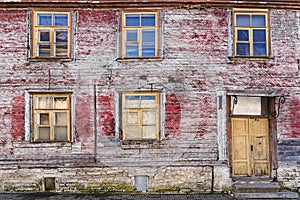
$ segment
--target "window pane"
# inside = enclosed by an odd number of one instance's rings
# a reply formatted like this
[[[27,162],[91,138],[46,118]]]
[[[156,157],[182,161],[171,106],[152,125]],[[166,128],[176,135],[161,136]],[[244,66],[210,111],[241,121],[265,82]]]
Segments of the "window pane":
[[[148,95],[150,96],[142,96],[141,107],[144,108],[155,108],[156,106],[156,96]]]
[[[237,55],[242,55],[249,56],[250,54],[250,48],[248,43],[237,43],[237,45],[236,49]]]
[[[237,40],[240,41],[249,41],[249,31],[247,30],[238,30],[237,33],[237,37],[238,35]]]
[[[265,15],[253,15],[252,18],[252,26],[261,26],[265,27],[266,26],[265,21]]]
[[[57,141],[67,141],[68,139],[68,135],[67,126],[58,126],[60,127],[55,127],[54,130],[54,140]]]
[[[155,26],[155,14],[142,14],[142,19],[141,17],[142,24],[140,25],[145,26]]]
[[[250,16],[248,15],[236,15],[236,26],[250,26]]]
[[[137,57],[138,55],[138,45],[136,44],[137,45],[133,44],[135,45],[126,45],[126,57]]]
[[[136,14],[128,14],[124,15],[126,16],[126,26],[140,26],[140,15]]]
[[[38,47],[38,56],[50,56],[50,46],[49,44],[43,45],[45,44],[38,44],[37,49]]]
[[[156,122],[156,112],[154,111],[143,111],[142,114],[142,124],[145,125],[152,125],[154,124],[155,126]]]
[[[127,30],[126,33],[126,41],[129,42],[137,42],[138,41],[137,36],[137,30]]]
[[[66,109],[68,108],[68,104],[67,97],[54,97],[54,108],[57,109]]]
[[[144,100],[155,100],[156,98],[156,96],[152,95],[145,95],[147,96],[142,96],[141,99]]]
[[[68,121],[67,112],[56,112],[55,115],[54,124],[57,125],[67,125],[68,123]]]
[[[125,140],[133,140],[140,139],[139,132],[139,126],[133,126],[129,125],[131,126],[125,126],[124,131],[123,129],[123,134],[125,134]]]
[[[132,95],[134,96],[126,96],[125,99],[125,107],[128,108],[139,108],[140,106],[140,96],[136,96]]]
[[[55,14],[54,17],[54,25],[57,26],[68,26],[68,15],[66,14]]]
[[[50,32],[48,31],[42,30],[38,32],[39,37],[38,35],[39,41],[44,41],[49,42],[50,40]]]
[[[142,45],[142,57],[154,57],[155,55],[155,44],[149,44],[151,45],[146,44],[148,45]]]
[[[40,113],[39,116],[39,121],[38,119],[39,125],[49,125],[50,121],[49,120],[49,113]]]
[[[38,14],[37,16],[38,20],[37,25],[42,26],[51,26],[52,24],[52,14]]]
[[[68,42],[68,31],[66,30],[56,30],[55,33],[55,42]]]
[[[137,125],[138,123],[138,112],[126,112],[126,122],[125,122],[126,124]]]
[[[253,30],[253,42],[266,42],[266,30]]]
[[[142,33],[142,42],[155,42],[155,30],[143,30]]]
[[[50,140],[50,127],[38,127],[37,130],[37,136],[36,134],[37,140]]]
[[[67,56],[68,54],[68,45],[66,44],[56,44],[55,47],[55,56]]]
[[[37,100],[37,108],[40,109],[51,109],[52,107],[52,98],[50,97],[38,97]]]
[[[142,130],[143,132],[143,139],[156,139],[156,126],[143,126]]]
[[[256,56],[264,56],[268,55],[266,53],[266,46],[265,42],[264,44],[258,43],[260,44],[254,44],[253,47],[253,54]]]

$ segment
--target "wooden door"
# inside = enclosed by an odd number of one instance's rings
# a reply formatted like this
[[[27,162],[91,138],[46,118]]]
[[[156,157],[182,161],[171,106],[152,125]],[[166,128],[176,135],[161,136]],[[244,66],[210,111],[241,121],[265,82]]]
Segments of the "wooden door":
[[[268,119],[264,118],[248,119],[250,118],[232,118],[232,158],[233,176],[253,176],[270,175],[270,170],[269,147],[269,140]]]

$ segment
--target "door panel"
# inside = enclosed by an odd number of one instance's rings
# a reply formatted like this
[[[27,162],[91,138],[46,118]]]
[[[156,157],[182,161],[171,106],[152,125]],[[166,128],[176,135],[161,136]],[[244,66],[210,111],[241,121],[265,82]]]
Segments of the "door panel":
[[[250,158],[252,159],[251,163],[253,163],[252,172],[253,175],[270,175],[269,162],[269,138],[268,123],[268,119],[250,119],[250,129],[249,129],[251,137],[250,139],[253,145],[252,157]]]
[[[249,148],[246,148],[249,146],[248,141],[249,141],[248,136],[248,119],[232,119],[232,151],[233,167],[233,171],[234,175],[245,176],[250,174],[249,161]]]
[[[249,176],[270,175],[269,144],[269,140],[268,119],[260,119],[238,118],[232,118],[232,158],[233,176]]]

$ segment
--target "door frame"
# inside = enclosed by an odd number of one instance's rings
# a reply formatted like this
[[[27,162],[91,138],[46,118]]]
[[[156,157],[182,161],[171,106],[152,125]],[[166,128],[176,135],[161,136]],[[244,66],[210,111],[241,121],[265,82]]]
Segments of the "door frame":
[[[232,178],[233,176],[232,165],[232,129],[231,118],[268,118],[269,122],[269,150],[270,174],[270,178],[277,179],[278,158],[277,155],[277,135],[276,118],[272,115],[275,111],[275,97],[271,96],[257,95],[253,95],[253,97],[261,97],[262,101],[261,105],[263,107],[261,115],[232,115],[231,98],[233,96],[246,96],[251,97],[251,95],[240,94],[228,95],[227,93],[226,100],[227,103],[226,108],[226,119],[227,117],[226,124],[227,136],[228,162],[231,172],[230,174]],[[258,178],[261,176],[254,176]]]

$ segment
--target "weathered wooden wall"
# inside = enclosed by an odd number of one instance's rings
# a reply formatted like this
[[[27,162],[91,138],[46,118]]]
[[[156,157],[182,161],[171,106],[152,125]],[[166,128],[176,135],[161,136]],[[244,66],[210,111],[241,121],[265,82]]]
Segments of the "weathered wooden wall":
[[[260,61],[230,60],[228,56],[230,47],[230,35],[228,31],[230,9],[220,7],[204,8],[169,8],[162,8],[163,59],[153,60],[117,60],[118,50],[118,10],[104,9],[81,9],[76,11],[74,60],[67,62],[32,62],[28,61],[29,33],[29,12],[23,9],[0,10],[0,108],[0,160],[1,190],[42,190],[41,180],[45,177],[57,177],[57,191],[70,191],[83,188],[101,181],[122,182],[133,185],[135,176],[144,175],[149,176],[149,188],[180,187],[196,190],[208,191],[212,189],[220,190],[231,186],[230,171],[228,163],[218,159],[217,106],[217,91],[235,90],[240,91],[273,90],[286,97],[286,102],[282,107],[277,121],[279,162],[278,179],[285,185],[292,187],[299,187],[299,163],[291,163],[286,159],[286,155],[295,151],[299,153],[300,123],[299,54],[299,11],[270,9],[271,39],[272,59]],[[134,145],[121,145],[120,140],[115,137],[116,116],[115,99],[118,91],[134,91],[151,89],[163,90],[166,96],[165,109],[165,139],[159,143]],[[74,107],[74,143],[31,143],[25,139],[26,126],[25,117],[25,93],[32,90],[45,91],[72,91]],[[299,154],[293,156],[299,162]],[[292,150],[289,142],[295,144]],[[286,168],[291,172],[285,174]]]

